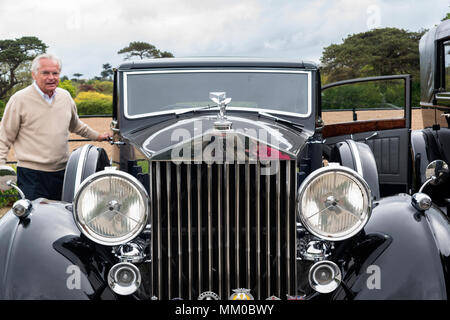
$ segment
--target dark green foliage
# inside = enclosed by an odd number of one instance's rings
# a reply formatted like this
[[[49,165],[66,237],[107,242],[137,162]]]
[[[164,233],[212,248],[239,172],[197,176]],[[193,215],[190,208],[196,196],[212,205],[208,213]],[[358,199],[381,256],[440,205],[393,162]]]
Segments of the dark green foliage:
[[[38,55],[46,51],[47,47],[43,42],[36,37],[24,37],[13,40],[8,39],[6,40],[0,40],[0,99],[5,99],[7,96],[9,91],[16,85],[23,82],[18,78],[18,74],[25,63],[33,60]]]
[[[0,102],[0,118],[2,117],[4,112],[5,106],[6,105],[1,99]]]
[[[111,81],[100,81],[96,80],[92,82],[92,85],[96,91],[100,93],[112,95],[113,91],[113,82]]]
[[[420,68],[418,44],[421,37],[425,31],[413,32],[395,28],[382,28],[352,35],[344,39],[342,44],[333,44],[325,48],[321,60],[322,65],[323,83],[329,83],[346,79],[373,76],[407,74],[411,74],[413,78],[413,97],[412,106],[418,106],[420,99],[420,85],[419,80]]]
[[[101,79],[106,80],[111,80],[114,73],[112,68],[111,64],[107,63],[102,65],[103,71],[101,73]]]
[[[12,187],[12,189],[5,191],[0,191],[0,208],[11,206],[15,203],[14,202],[18,200],[19,198],[18,192],[14,189]],[[15,171],[16,170],[16,166],[14,165],[12,165],[12,167]]]
[[[118,54],[126,54],[125,60],[131,59],[133,57],[139,57],[141,60],[145,58],[162,58],[173,57],[172,53],[166,51],[162,52],[153,45],[145,42],[134,41],[136,42],[131,42],[128,46],[118,51]]]
[[[357,77],[399,74],[409,73],[415,76],[419,76],[419,54],[418,47],[419,41],[424,32],[410,32],[405,30],[393,28],[382,28],[352,35],[345,39],[341,45],[333,44],[325,48],[321,60],[323,66],[322,70],[328,82],[332,82]]]
[[[390,109],[403,109],[405,104],[403,91],[404,87],[401,81],[396,80],[394,81],[383,81],[371,82],[347,85],[331,88],[324,91],[322,97],[322,106],[323,110],[342,109],[350,109],[354,108],[359,109],[385,108]]]
[[[15,189],[11,189],[11,190],[4,191],[0,191],[0,208],[11,206],[15,203],[14,202],[18,200],[19,198],[17,191]]]
[[[76,95],[77,91],[73,84],[71,80],[63,80],[65,81],[60,81],[59,86],[60,87],[68,91],[72,97],[73,99]]]

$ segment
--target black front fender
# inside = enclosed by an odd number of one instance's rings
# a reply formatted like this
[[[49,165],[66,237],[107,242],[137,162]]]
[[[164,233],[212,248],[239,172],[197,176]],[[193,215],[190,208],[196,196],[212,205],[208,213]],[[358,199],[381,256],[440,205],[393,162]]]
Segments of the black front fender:
[[[352,247],[346,252],[347,256],[344,266],[344,285],[333,294],[333,299],[382,299],[386,300],[403,299],[447,299],[450,293],[450,224],[448,218],[438,208],[433,207],[424,213],[418,212],[411,204],[411,197],[407,195],[400,195],[386,198],[376,203],[372,216],[365,228],[365,234],[359,244]],[[371,254],[362,254],[361,245],[365,243],[376,244]],[[378,238],[378,242],[373,241]]]
[[[31,213],[27,218],[20,220],[10,210],[0,221],[0,299],[112,299],[116,298],[104,280],[104,274],[109,268],[109,263],[101,257],[91,243],[82,237],[74,222],[68,203],[48,203],[42,199],[38,199],[33,202],[33,208]],[[80,254],[75,256],[73,252],[78,250]],[[84,258],[77,260],[76,256]],[[71,246],[68,251],[66,246]]]

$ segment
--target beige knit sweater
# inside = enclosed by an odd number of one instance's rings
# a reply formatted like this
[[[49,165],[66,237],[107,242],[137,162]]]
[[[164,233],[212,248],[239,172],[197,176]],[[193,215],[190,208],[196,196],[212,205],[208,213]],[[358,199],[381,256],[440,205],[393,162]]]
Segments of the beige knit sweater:
[[[51,104],[45,101],[32,84],[14,94],[7,103],[0,126],[0,164],[5,164],[10,146],[13,144],[18,166],[44,171],[58,171],[65,168],[69,155],[68,140],[70,131],[89,139],[96,140],[99,134],[90,128],[79,119],[75,103],[68,92],[61,88],[57,88],[55,98]]]

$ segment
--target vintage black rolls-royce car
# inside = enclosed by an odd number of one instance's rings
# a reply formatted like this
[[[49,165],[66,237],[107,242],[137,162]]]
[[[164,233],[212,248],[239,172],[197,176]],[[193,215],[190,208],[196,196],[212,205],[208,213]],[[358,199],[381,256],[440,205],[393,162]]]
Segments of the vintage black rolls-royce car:
[[[365,119],[364,110],[349,110],[354,119],[346,123],[327,123],[326,113],[341,112],[322,108],[331,99],[325,92],[356,81],[324,86],[322,95],[319,68],[312,63],[293,60],[212,58],[207,59],[159,59],[138,63],[124,63],[115,72],[113,129],[115,153],[111,161],[103,149],[88,145],[74,151],[67,164],[62,202],[20,199],[0,221],[0,299],[358,299],[448,299],[450,292],[450,229],[445,196],[439,192],[447,182],[448,168],[442,159],[425,157],[431,146],[425,138],[411,149],[410,76],[398,76],[359,80],[363,82],[394,80],[404,84],[403,109],[395,105],[396,119]],[[15,187],[12,171],[2,167],[0,180],[1,188]]]

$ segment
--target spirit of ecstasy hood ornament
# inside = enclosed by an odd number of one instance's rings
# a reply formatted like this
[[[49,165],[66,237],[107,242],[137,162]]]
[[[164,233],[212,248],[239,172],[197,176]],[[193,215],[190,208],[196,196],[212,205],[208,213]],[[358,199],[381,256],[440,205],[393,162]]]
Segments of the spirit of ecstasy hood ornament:
[[[231,129],[232,122],[228,120],[227,120],[225,112],[226,106],[230,103],[232,99],[230,98],[226,98],[226,92],[210,92],[209,94],[209,98],[214,102],[215,102],[220,109],[218,116],[218,120],[214,123],[214,127],[219,130],[227,130]]]

